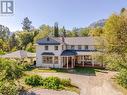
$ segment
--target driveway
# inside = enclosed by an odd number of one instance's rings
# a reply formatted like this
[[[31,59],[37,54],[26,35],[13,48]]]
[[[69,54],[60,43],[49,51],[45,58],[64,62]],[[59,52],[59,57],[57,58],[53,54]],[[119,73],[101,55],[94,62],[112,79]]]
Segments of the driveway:
[[[106,72],[104,73],[100,72],[95,75],[80,75],[76,74],[62,73],[35,73],[44,77],[51,76],[56,76],[62,78],[69,78],[71,79],[73,84],[77,85],[81,90],[80,95],[123,95],[122,93],[113,87],[110,81],[110,78],[116,73],[114,72]],[[52,93],[50,94],[41,94],[44,95],[68,95],[68,94],[64,94],[64,91],[62,94],[58,93],[60,94],[53,94],[53,92],[52,91],[48,91]],[[77,95],[75,94],[69,94],[71,95]]]

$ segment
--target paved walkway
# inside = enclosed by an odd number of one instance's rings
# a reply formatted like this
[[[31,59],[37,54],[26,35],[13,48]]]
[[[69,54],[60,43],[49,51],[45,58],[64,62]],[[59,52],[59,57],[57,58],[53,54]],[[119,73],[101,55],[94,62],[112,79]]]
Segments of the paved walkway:
[[[31,89],[33,90],[29,92],[33,92],[28,95],[79,95],[77,93],[63,90],[58,91],[45,89]]]
[[[96,73],[98,74],[94,76],[93,74],[93,76],[87,75],[79,75],[75,74],[63,73],[35,73],[44,77],[51,76],[56,76],[62,78],[69,78],[71,79],[73,84],[77,85],[81,90],[80,95],[123,95],[120,91],[116,90],[111,84],[109,79],[115,74],[112,72],[109,72],[105,73]],[[60,92],[54,91],[48,90],[50,91],[43,90],[42,92],[44,93],[40,95],[77,95],[74,93],[68,94],[68,92],[64,91],[62,92],[61,90]],[[47,93],[48,92],[50,93]]]

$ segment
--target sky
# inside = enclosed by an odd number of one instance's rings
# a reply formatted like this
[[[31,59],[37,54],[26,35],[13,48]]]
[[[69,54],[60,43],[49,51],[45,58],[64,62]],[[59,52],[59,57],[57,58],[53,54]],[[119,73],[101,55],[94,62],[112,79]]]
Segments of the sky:
[[[53,26],[55,22],[58,22],[60,27],[65,26],[66,29],[71,29],[75,27],[86,27],[93,22],[94,22],[101,19],[106,19],[111,15],[114,13],[119,13],[122,7],[123,9],[123,7],[127,8],[127,0],[13,0],[14,2],[14,14],[12,15],[0,15],[0,24],[4,25],[8,27],[9,27],[10,31],[15,32],[13,31],[21,30],[22,28],[22,24],[21,24],[24,18],[27,17],[32,21],[32,25],[36,28],[37,28],[43,24],[45,24]]]

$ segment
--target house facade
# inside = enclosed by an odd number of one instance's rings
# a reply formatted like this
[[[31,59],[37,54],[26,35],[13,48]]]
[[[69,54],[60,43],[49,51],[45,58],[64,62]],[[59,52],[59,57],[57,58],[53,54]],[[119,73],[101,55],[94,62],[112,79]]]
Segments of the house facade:
[[[37,40],[36,49],[36,66],[38,67],[55,68],[73,68],[77,66],[83,66],[81,67],[88,66],[102,66],[102,62],[97,61],[96,56],[101,56],[101,52],[96,48],[99,47],[98,40],[97,42],[96,37],[47,37],[42,39],[38,41]]]

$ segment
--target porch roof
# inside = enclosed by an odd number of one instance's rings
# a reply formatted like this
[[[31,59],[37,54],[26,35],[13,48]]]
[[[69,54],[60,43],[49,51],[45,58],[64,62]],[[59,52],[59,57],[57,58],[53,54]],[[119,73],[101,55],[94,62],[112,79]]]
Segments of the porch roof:
[[[44,52],[40,55],[54,55],[54,53],[52,52]]]
[[[73,56],[77,55],[76,51],[74,50],[64,50],[61,54],[61,56]]]
[[[95,53],[99,53],[98,52],[97,50],[64,50],[61,54],[61,56],[70,56],[83,55],[91,55]]]

